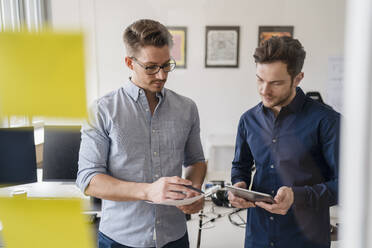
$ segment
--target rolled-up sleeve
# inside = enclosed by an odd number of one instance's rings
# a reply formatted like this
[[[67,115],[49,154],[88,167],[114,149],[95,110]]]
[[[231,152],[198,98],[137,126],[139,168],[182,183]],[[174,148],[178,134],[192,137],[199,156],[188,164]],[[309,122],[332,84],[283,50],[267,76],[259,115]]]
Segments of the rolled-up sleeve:
[[[200,134],[200,121],[197,107],[195,103],[193,102],[192,108],[192,112],[191,112],[193,123],[187,139],[185,147],[184,160],[184,166],[187,166],[192,165],[198,162],[203,162],[206,160],[205,159],[201,143]]]
[[[81,142],[79,154],[78,169],[76,184],[80,188],[82,192],[86,192],[85,191],[93,177],[98,174],[106,174],[107,170],[107,160],[109,152],[110,140],[108,136],[107,129],[107,125],[108,121],[105,117],[104,110],[99,104],[99,102],[95,102],[90,109],[90,114],[88,122],[85,123],[81,131]]]

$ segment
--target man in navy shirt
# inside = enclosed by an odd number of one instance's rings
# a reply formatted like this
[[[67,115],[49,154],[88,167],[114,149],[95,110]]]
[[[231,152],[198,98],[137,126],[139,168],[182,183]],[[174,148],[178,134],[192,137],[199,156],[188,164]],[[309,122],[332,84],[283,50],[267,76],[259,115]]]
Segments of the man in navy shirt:
[[[273,37],[256,49],[254,56],[256,64],[256,72],[258,91],[262,99],[259,104],[243,114],[239,122],[234,159],[232,163],[231,179],[234,186],[247,188],[251,185],[252,167],[256,168],[252,184],[252,190],[271,194],[274,198],[276,204],[269,204],[261,202],[250,202],[234,195],[229,192],[229,199],[232,205],[239,208],[248,208],[245,244],[246,248],[276,247],[283,248],[299,247],[304,248],[317,248],[330,247],[330,224],[329,207],[336,204],[338,200],[338,178],[340,114],[325,105],[305,96],[304,92],[298,86],[304,76],[302,69],[306,53],[298,40],[288,37]]]

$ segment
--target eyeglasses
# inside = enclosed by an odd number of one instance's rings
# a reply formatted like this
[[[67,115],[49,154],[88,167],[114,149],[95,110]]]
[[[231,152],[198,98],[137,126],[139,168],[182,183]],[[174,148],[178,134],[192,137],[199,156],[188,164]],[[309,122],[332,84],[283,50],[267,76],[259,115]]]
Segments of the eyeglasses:
[[[134,57],[130,57],[130,58],[143,68],[144,68],[147,75],[152,75],[156,74],[161,70],[159,69],[163,69],[163,71],[167,73],[174,70],[176,66],[176,63],[173,58],[169,61],[166,63],[160,66],[158,65],[145,65],[139,61]]]

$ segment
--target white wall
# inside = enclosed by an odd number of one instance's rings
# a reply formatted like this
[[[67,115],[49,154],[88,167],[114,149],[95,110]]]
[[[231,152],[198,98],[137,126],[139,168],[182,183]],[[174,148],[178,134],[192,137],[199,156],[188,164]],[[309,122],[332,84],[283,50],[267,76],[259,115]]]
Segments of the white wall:
[[[258,25],[294,25],[294,36],[300,40],[304,46],[307,53],[304,70],[305,78],[301,85],[305,91],[312,90],[318,90],[325,96],[325,85],[327,81],[328,61],[328,56],[342,56],[344,43],[344,18],[345,4],[343,0],[232,0],[193,0],[183,1],[161,0],[157,1],[145,0],[128,1],[124,0],[81,0],[77,1],[53,0],[52,4],[58,2],[59,8],[53,8],[53,19],[61,19],[76,18],[76,7],[80,18],[79,25],[87,30],[88,38],[88,44],[91,53],[95,53],[88,62],[91,66],[88,81],[90,88],[89,100],[96,96],[101,96],[114,89],[120,87],[129,75],[129,70],[124,67],[124,59],[125,53],[122,41],[123,29],[134,21],[141,18],[152,18],[170,26],[187,26],[188,30],[187,51],[187,69],[178,69],[174,72],[170,73],[167,87],[193,99],[197,103],[200,113],[203,145],[209,135],[234,134],[241,114],[258,103],[259,99],[256,89],[255,76],[255,66],[252,55],[257,44]],[[205,25],[240,25],[240,66],[236,69],[224,69],[204,68],[205,40]]]

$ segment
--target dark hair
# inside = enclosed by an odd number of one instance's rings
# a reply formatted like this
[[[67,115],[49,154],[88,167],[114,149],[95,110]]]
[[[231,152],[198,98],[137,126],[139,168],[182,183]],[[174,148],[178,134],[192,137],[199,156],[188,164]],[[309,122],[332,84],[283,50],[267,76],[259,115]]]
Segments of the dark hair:
[[[269,63],[277,61],[281,61],[287,65],[287,70],[292,79],[301,72],[305,59],[306,53],[301,43],[296,39],[287,36],[277,37],[275,36],[265,41],[264,41],[262,45],[256,48],[255,52],[253,56],[256,63]]]
[[[128,26],[125,30],[123,36],[124,43],[127,51],[127,55],[131,56],[135,55],[139,50],[141,48],[148,46],[162,47],[166,45],[170,48],[173,46],[172,36],[166,27],[160,23],[156,21],[147,19],[141,19]]]

